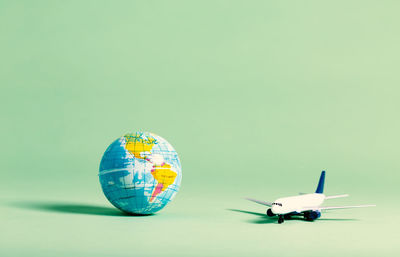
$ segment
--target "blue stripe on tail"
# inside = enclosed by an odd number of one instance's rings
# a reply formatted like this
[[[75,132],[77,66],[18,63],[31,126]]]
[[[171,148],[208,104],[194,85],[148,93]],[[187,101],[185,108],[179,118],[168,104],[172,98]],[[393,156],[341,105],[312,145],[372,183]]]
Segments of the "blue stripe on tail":
[[[323,170],[320,176],[319,182],[315,193],[319,193],[322,194],[324,189],[325,174],[325,170],[324,172]]]

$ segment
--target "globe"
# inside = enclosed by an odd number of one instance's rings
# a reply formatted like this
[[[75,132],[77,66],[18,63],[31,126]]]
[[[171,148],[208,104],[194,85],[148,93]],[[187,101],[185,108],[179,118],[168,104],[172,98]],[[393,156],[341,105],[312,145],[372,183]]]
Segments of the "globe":
[[[182,177],[181,164],[177,153],[172,146],[166,140],[159,136],[148,132],[136,132],[134,133],[129,133],[115,140],[106,150],[101,160],[99,171],[99,178],[102,189],[107,199],[117,208],[125,212],[132,214],[152,214],[164,208],[174,197],[179,189]]]

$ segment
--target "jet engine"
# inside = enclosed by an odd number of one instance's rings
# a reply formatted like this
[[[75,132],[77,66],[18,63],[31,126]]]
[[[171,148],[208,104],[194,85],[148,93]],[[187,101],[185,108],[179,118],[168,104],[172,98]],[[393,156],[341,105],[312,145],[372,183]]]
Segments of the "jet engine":
[[[321,212],[319,211],[309,211],[311,212],[306,212],[304,215],[306,219],[306,220],[311,221],[312,221],[319,218],[321,216]]]
[[[274,212],[273,214],[271,208],[269,208],[266,213],[269,217],[271,217],[275,216]]]

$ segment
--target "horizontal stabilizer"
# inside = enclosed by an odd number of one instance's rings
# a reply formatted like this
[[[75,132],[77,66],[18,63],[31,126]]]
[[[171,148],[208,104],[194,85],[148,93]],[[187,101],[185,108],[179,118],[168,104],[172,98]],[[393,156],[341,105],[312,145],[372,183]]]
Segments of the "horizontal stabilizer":
[[[338,198],[347,197],[350,195],[346,194],[341,194],[343,195],[336,195],[330,196],[326,196],[325,199],[333,199]]]
[[[272,202],[263,201],[250,198],[246,198],[246,199],[257,203],[260,204],[267,206],[272,206]]]

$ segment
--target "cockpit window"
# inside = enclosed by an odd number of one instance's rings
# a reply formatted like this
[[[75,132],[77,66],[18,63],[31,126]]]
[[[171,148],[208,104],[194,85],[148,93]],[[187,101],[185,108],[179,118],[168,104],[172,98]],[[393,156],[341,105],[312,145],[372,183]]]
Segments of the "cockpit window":
[[[282,204],[280,203],[272,203],[272,205],[277,205],[282,207]]]

